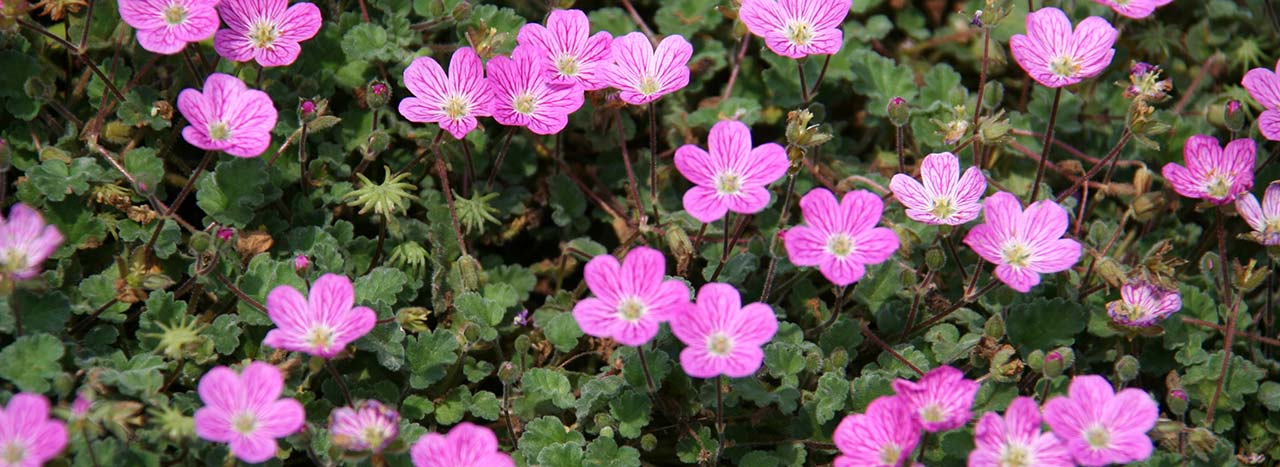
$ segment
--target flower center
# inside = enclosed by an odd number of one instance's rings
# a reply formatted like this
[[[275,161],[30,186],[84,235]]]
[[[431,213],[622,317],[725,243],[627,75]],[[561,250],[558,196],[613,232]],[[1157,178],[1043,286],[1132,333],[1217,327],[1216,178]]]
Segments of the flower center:
[[[516,96],[513,100],[513,109],[518,113],[528,116],[533,114],[537,106],[535,96],[530,92],[526,91]]]
[[[660,84],[656,78],[652,76],[645,76],[641,81],[638,87],[639,93],[646,96],[650,96],[658,93],[660,89]]]
[[[326,326],[320,325],[316,325],[307,333],[306,342],[311,346],[320,349],[330,349],[335,343],[335,334],[334,330]]]
[[[178,26],[184,22],[188,15],[186,8],[176,3],[172,3],[163,11],[163,15],[165,23],[170,26]]]
[[[442,110],[449,119],[454,120],[459,120],[470,113],[470,102],[462,96],[454,94],[448,96],[445,100]]]
[[[1084,436],[1086,441],[1091,448],[1100,450],[1103,449],[1109,449],[1111,442],[1111,436],[1108,430],[1104,427],[1100,425],[1096,425],[1084,431]]]
[[[921,408],[920,414],[923,420],[927,422],[934,423],[940,422],[944,420],[946,415],[944,411],[940,405],[936,403],[930,403]]]
[[[1050,70],[1053,74],[1063,78],[1072,78],[1080,71],[1081,65],[1078,60],[1068,55],[1062,55],[1051,61],[1049,65]]]
[[[21,465],[26,458],[26,449],[24,445],[15,439],[3,447],[0,451],[0,460],[3,460],[6,465]]]
[[[797,46],[808,46],[814,37],[814,29],[809,23],[797,20],[793,20],[786,25],[784,29],[784,33],[789,42]]]
[[[949,198],[938,198],[934,200],[930,213],[939,219],[946,219],[956,212],[955,205],[953,201]]]
[[[372,425],[365,428],[363,435],[364,440],[371,450],[380,450],[384,441],[386,440],[387,436],[386,430],[381,427],[374,425]]]
[[[1265,234],[1270,235],[1280,234],[1280,218],[1272,218],[1266,220],[1265,225]]]
[[[1130,320],[1135,322],[1141,319],[1147,315],[1147,310],[1140,305],[1125,302],[1120,304],[1120,314]]]
[[[271,21],[263,19],[253,24],[249,32],[249,38],[253,47],[260,49],[271,48],[279,36],[280,32],[275,23]]]
[[[635,297],[626,297],[620,301],[617,307],[617,313],[619,317],[626,321],[633,323],[638,321],[647,314],[648,308],[642,301]]]
[[[846,257],[852,253],[854,249],[854,243],[852,238],[846,234],[840,233],[829,235],[826,247],[827,252],[832,255],[842,259]]]
[[[568,54],[563,54],[556,59],[555,64],[558,71],[563,75],[569,77],[575,77],[580,71],[580,64],[575,56]]]
[[[1030,248],[1021,241],[1014,240],[1006,243],[1002,251],[1002,258],[1007,265],[1020,268],[1028,267],[1031,252]]]
[[[733,343],[731,338],[723,332],[716,332],[707,337],[707,345],[708,353],[714,356],[721,357],[729,356],[733,349]]]
[[[224,141],[230,138],[231,134],[229,126],[224,121],[216,121],[209,124],[208,129],[209,138],[214,141]]]
[[[245,436],[249,436],[255,431],[257,423],[256,416],[249,412],[245,411],[238,414],[232,419],[232,427],[235,432]]]
[[[742,185],[742,178],[736,173],[726,171],[719,174],[716,178],[715,182],[717,193],[724,195],[737,195],[741,191]]]
[[[1033,465],[1031,453],[1026,447],[1020,444],[1010,443],[1004,447],[1001,454],[999,463],[1000,467],[1029,467]]]
[[[893,443],[888,443],[880,448],[880,464],[882,465],[897,466],[902,457],[902,448]]]
[[[1231,184],[1227,176],[1219,174],[1214,174],[1209,177],[1209,180],[1205,187],[1205,191],[1210,197],[1217,198],[1227,198],[1230,194],[1231,188]]]

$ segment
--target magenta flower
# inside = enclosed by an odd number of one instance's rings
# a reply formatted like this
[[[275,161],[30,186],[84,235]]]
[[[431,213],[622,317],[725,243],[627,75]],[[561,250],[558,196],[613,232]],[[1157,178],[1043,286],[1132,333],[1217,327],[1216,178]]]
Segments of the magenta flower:
[[[1079,259],[1082,249],[1080,243],[1072,239],[1061,238],[1068,228],[1068,213],[1060,206],[1049,199],[1030,204],[1024,212],[1018,199],[1010,193],[1001,192],[987,198],[984,205],[984,215],[985,223],[975,226],[967,235],[964,242],[986,261],[996,264],[995,275],[1012,289],[1024,293],[1040,283],[1040,274],[1056,273],[1071,268]]]
[[[1027,35],[1018,34],[1011,37],[1011,48],[1015,61],[1035,80],[1048,88],[1059,88],[1077,83],[1100,74],[1110,64],[1115,52],[1113,45],[1119,33],[1106,20],[1099,17],[1090,17],[1080,22],[1073,32],[1071,23],[1066,14],[1057,8],[1047,7],[1028,14],[1026,19]]]
[[[334,274],[325,274],[315,282],[306,298],[291,286],[281,285],[271,291],[267,299],[268,316],[278,328],[270,330],[264,339],[263,344],[279,349],[301,352],[325,358],[332,358],[342,352],[347,345],[371,331],[377,319],[375,312],[367,307],[354,307],[354,290],[351,282],[347,277]]]
[[[55,226],[47,224],[39,213],[23,203],[16,203],[11,208],[7,219],[0,217],[0,272],[14,280],[27,280],[35,277],[40,273],[42,264],[57,248],[63,242],[64,237]]]
[[[554,85],[579,85],[583,90],[592,91],[602,89],[608,86],[604,76],[604,69],[609,66],[612,58],[611,49],[613,38],[607,31],[590,35],[590,23],[587,17],[580,9],[552,11],[546,21],[547,27],[534,23],[527,23],[519,32],[517,40],[521,47],[529,47],[542,57],[541,69]]]
[[[1153,443],[1146,433],[1154,428],[1158,417],[1157,403],[1141,389],[1129,388],[1116,393],[1105,378],[1093,374],[1074,377],[1069,388],[1069,397],[1057,397],[1048,401],[1044,408],[1044,419],[1053,432],[1073,456],[1077,464],[1088,467],[1130,463],[1147,459],[1153,453]]]
[[[674,317],[690,301],[688,287],[680,280],[663,280],[666,267],[663,253],[648,247],[637,247],[629,252],[621,264],[613,256],[608,254],[596,256],[584,268],[584,278],[594,297],[583,299],[574,307],[573,314],[583,333],[602,338],[612,338],[621,344],[635,346],[644,344],[657,334],[660,324]]]
[[[1172,2],[1174,0],[1092,0],[1095,2],[1107,6],[1117,13],[1132,19],[1142,19],[1152,15],[1157,8],[1164,6]]]
[[[1162,168],[1162,173],[1176,193],[1185,197],[1205,200],[1217,205],[1221,205],[1234,201],[1238,196],[1251,190],[1253,185],[1256,146],[1252,139],[1237,139],[1228,143],[1224,150],[1215,137],[1204,135],[1196,135],[1189,138],[1184,145],[1184,153],[1185,167],[1175,163],[1168,163]]]
[[[677,170],[695,185],[686,192],[683,198],[684,207],[691,216],[707,224],[723,218],[728,211],[751,215],[764,210],[771,197],[771,192],[765,187],[784,176],[790,164],[786,152],[780,145],[771,142],[752,149],[752,139],[749,128],[740,121],[722,120],[713,126],[708,137],[709,153],[695,145],[685,145],[677,149],[674,158]]]
[[[1249,71],[1242,80],[1242,84],[1249,93],[1264,109],[1258,119],[1259,129],[1266,139],[1273,141],[1280,141],[1280,63],[1278,61],[1275,72],[1264,68],[1256,68]]]
[[[130,26],[135,29],[138,42],[146,50],[160,54],[174,54],[182,50],[187,43],[204,41],[214,35],[219,26],[219,17],[216,10],[217,0],[120,0],[118,5],[121,18]]]
[[[698,378],[710,378],[720,375],[736,378],[751,376],[763,364],[764,354],[761,347],[772,339],[778,328],[777,318],[770,307],[763,303],[752,303],[742,307],[739,292],[732,285],[721,283],[707,283],[698,291],[696,303],[685,304],[678,318],[673,318],[670,322],[672,332],[686,346],[680,353],[680,363],[687,375]]]
[[[277,122],[278,114],[269,96],[262,91],[248,89],[240,78],[215,72],[206,79],[203,90],[185,89],[178,96],[178,108],[190,125],[182,129],[182,135],[187,142],[201,149],[224,152],[237,157],[255,157],[263,153],[270,144],[272,130]]]
[[[632,105],[641,105],[655,101],[665,95],[688,86],[690,75],[688,64],[693,52],[692,45],[680,35],[672,35],[664,38],[655,50],[649,40],[643,33],[634,32],[614,39],[612,45],[613,64],[605,68],[605,79],[608,84],[621,92],[619,98]]]
[[[864,276],[866,265],[879,264],[889,259],[899,247],[899,239],[892,229],[876,226],[882,216],[883,204],[879,197],[865,190],[858,190],[846,193],[840,203],[827,189],[820,188],[809,191],[799,202],[805,224],[788,229],[784,242],[790,261],[797,266],[817,266],[822,274],[835,285],[843,287],[858,281]]]
[[[570,114],[579,109],[584,102],[583,91],[575,85],[555,85],[544,72],[539,52],[528,46],[516,47],[511,57],[497,56],[490,60],[488,67],[492,89],[493,117],[501,124],[509,126],[524,126],[536,134],[547,135],[558,133],[567,125]]]
[[[779,55],[796,59],[814,55],[833,55],[840,50],[844,39],[841,25],[850,11],[852,0],[743,0],[738,16],[752,34],[764,38],[768,47]]]
[[[950,152],[929,154],[921,163],[921,177],[923,184],[906,174],[895,174],[890,183],[890,188],[894,195],[906,208],[906,215],[914,220],[928,224],[960,225],[976,219],[981,211],[980,197],[985,193],[987,183],[981,169],[971,166],[961,174],[959,168],[959,159]]]
[[[840,422],[833,435],[833,440],[841,455],[835,459],[834,467],[898,467],[908,464],[921,435],[917,415],[902,397],[879,397],[870,403],[865,414],[850,414]]]
[[[197,388],[204,405],[194,415],[195,432],[201,438],[211,442],[228,443],[232,454],[247,463],[258,463],[273,458],[277,450],[276,439],[286,437],[303,429],[305,416],[303,407],[296,399],[280,398],[284,383],[282,373],[274,366],[263,362],[253,361],[239,374],[224,365],[209,370],[201,379]]]
[[[447,435],[429,433],[421,437],[412,447],[410,453],[411,459],[415,467],[516,467],[510,456],[500,451],[496,437],[490,429],[469,423],[464,422],[450,429]]]
[[[1246,192],[1236,200],[1237,211],[1253,230],[1250,234],[1256,242],[1266,246],[1280,245],[1280,183],[1272,182],[1267,188],[1261,205],[1252,193]]]
[[[362,401],[357,408],[345,407],[336,408],[331,412],[329,427],[332,444],[349,451],[379,453],[399,435],[399,413],[375,400]]]
[[[218,30],[214,37],[214,48],[222,57],[232,61],[241,62],[252,60],[265,67],[287,66],[293,63],[301,52],[300,42],[313,38],[318,32],[323,21],[319,9],[312,3],[299,3],[289,6],[287,0],[220,0],[218,10],[228,29]]]
[[[986,413],[977,424],[975,431],[975,448],[968,456],[968,467],[1075,467],[1072,457],[1053,434],[1042,432],[1040,410],[1034,399],[1027,397],[1018,397],[1010,404],[1003,417],[993,412]]]
[[[962,427],[973,417],[971,408],[980,384],[974,381],[965,379],[963,372],[950,366],[940,366],[927,373],[917,382],[900,379],[894,380],[893,385],[896,394],[918,415],[918,421],[922,429],[929,432],[949,431]]]
[[[448,76],[434,59],[427,57],[418,57],[404,71],[405,86],[415,95],[400,101],[398,112],[410,121],[422,123],[436,123],[457,139],[461,139],[478,126],[477,117],[492,116],[492,100],[489,82],[485,77],[484,65],[476,52],[471,47],[463,47],[454,52],[451,59]]]
[[[1106,306],[1109,316],[1118,324],[1131,327],[1147,327],[1165,319],[1181,308],[1181,300],[1180,293],[1174,289],[1170,289],[1141,280],[1132,280],[1121,287],[1121,299],[1110,302]]]
[[[0,467],[37,467],[58,456],[68,442],[68,433],[64,423],[50,417],[50,403],[43,395],[23,392],[14,395],[0,412]]]

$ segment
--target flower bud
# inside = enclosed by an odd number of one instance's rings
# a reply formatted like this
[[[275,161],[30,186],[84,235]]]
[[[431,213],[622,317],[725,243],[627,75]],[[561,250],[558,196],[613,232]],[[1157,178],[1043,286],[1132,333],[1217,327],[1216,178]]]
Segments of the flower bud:
[[[658,442],[656,436],[651,433],[647,433],[642,436],[640,441],[642,450],[648,452],[654,450],[656,447]]]
[[[676,261],[676,267],[677,275],[683,276],[688,269],[690,263],[696,254],[691,241],[686,231],[678,226],[673,225],[666,230],[665,239],[669,250]]]
[[[1001,82],[992,80],[994,81],[988,81],[984,86],[982,106],[990,111],[998,108],[1003,101],[1004,97],[1004,87]]]
[[[905,99],[901,97],[894,97],[888,102],[887,111],[890,120],[893,125],[900,128],[909,124],[911,113],[910,108]]]
[[[984,323],[984,333],[986,336],[996,340],[1003,338],[1005,334],[1005,323],[1000,314],[994,314]]]
[[[939,248],[931,248],[925,251],[925,263],[930,270],[940,270],[946,263],[946,254]]]
[[[198,231],[192,234],[188,241],[188,244],[193,254],[198,254],[211,252],[213,247],[213,240],[212,236],[205,232]]]
[[[365,102],[371,108],[375,109],[383,107],[389,102],[391,95],[390,87],[386,83],[379,80],[373,80],[367,87],[365,95]]]
[[[386,131],[380,130],[372,132],[369,136],[367,146],[368,150],[366,157],[379,154],[386,150],[389,146],[391,141],[390,136]]]
[[[461,285],[461,291],[474,291],[480,288],[481,275],[483,271],[482,267],[474,257],[468,254],[460,257],[454,264],[454,268],[458,271]]]
[[[1045,355],[1043,351],[1036,349],[1026,356],[1026,362],[1028,367],[1037,372],[1043,373],[1043,367]]]
[[[513,320],[513,324],[523,327],[527,326],[531,326],[533,323],[533,319],[528,309],[523,309],[516,314]]]
[[[401,309],[397,312],[396,319],[397,323],[405,330],[410,332],[419,333],[431,331],[427,323],[428,319],[431,314],[431,310],[423,307],[409,307]]]
[[[1189,396],[1183,389],[1172,389],[1167,393],[1166,402],[1171,412],[1180,415],[1185,413],[1188,407]]]
[[[1228,130],[1232,132],[1240,132],[1244,127],[1244,120],[1245,118],[1243,109],[1239,100],[1232,99],[1225,104],[1224,109],[1224,122]]]
[[[234,229],[225,227],[221,227],[216,231],[216,235],[219,240],[224,241],[229,241],[233,238],[235,233]]]
[[[521,376],[518,367],[511,362],[508,361],[501,364],[498,370],[498,375],[501,382],[505,385],[511,385],[518,381]]]
[[[1061,352],[1054,350],[1046,354],[1044,358],[1042,372],[1046,377],[1055,378],[1062,375],[1065,368],[1065,359]]]
[[[828,359],[828,371],[841,371],[849,364],[849,353],[842,347],[836,347],[831,353]]]
[[[1125,355],[1115,362],[1114,368],[1117,378],[1122,382],[1128,382],[1134,380],[1138,375],[1140,368],[1140,364],[1136,357],[1129,355]]]
[[[516,351],[521,353],[528,352],[532,346],[530,338],[525,334],[520,334],[516,339],[514,343],[514,347]]]
[[[1134,219],[1140,222],[1147,222],[1164,209],[1166,200],[1162,193],[1158,192],[1148,192],[1134,199],[1131,208],[1133,213]]]
[[[304,254],[297,254],[294,259],[294,267],[295,271],[299,276],[304,275],[310,269],[311,263],[308,257]]]

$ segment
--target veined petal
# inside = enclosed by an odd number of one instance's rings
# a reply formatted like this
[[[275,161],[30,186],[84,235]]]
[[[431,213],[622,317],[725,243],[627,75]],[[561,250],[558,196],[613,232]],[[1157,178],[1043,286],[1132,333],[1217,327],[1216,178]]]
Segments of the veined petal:
[[[1280,110],[1280,75],[1265,68],[1254,68],[1246,73],[1242,81],[1243,86],[1255,100],[1267,110]]]

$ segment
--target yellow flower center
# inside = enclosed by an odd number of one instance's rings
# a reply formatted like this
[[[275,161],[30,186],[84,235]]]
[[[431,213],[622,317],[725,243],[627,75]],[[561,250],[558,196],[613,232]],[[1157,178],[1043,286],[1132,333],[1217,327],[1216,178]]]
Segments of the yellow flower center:
[[[897,465],[902,459],[902,448],[893,443],[889,443],[880,448],[880,464],[885,465]]]
[[[230,138],[231,134],[229,126],[224,121],[216,121],[208,125],[208,130],[209,138],[214,141],[224,141]]]
[[[372,425],[365,428],[363,435],[365,443],[369,445],[370,449],[378,449],[380,446],[386,438],[386,433],[381,427]]]
[[[270,48],[278,38],[281,33],[274,22],[266,20],[258,20],[250,29],[249,36],[252,46],[259,49]]]
[[[1002,251],[1002,258],[1007,265],[1020,268],[1024,268],[1028,266],[1031,253],[1030,247],[1019,241],[1011,241],[1006,244]]]
[[[646,315],[648,310],[646,305],[636,297],[628,297],[621,300],[617,307],[618,316],[627,321],[632,323],[636,322]]]
[[[815,36],[813,26],[806,22],[797,20],[793,20],[786,25],[784,29],[784,33],[789,42],[797,46],[805,46],[809,45]]]
[[[736,195],[741,191],[742,185],[742,179],[738,174],[730,172],[723,172],[716,177],[716,188],[717,192],[723,195]]]
[[[828,253],[839,258],[845,258],[853,252],[855,246],[852,238],[846,234],[840,233],[830,235],[827,242],[826,249]]]
[[[580,64],[575,56],[568,54],[564,54],[557,58],[555,62],[555,65],[558,71],[563,75],[569,77],[575,77],[580,71]]]
[[[310,330],[306,338],[309,345],[320,349],[330,349],[335,343],[335,332],[329,327],[321,325],[317,325]]]
[[[535,96],[530,92],[526,91],[516,96],[513,101],[513,109],[518,113],[528,116],[533,114],[537,106]]]
[[[650,96],[658,93],[660,89],[660,84],[656,78],[651,76],[645,76],[641,81],[638,87],[638,92],[643,95]]]
[[[921,416],[925,422],[935,423],[943,421],[945,418],[945,414],[942,408],[937,403],[930,403],[921,409]]]
[[[1104,427],[1100,425],[1096,425],[1084,431],[1085,440],[1092,449],[1106,449],[1110,447],[1111,437],[1109,431]]]
[[[184,22],[188,15],[186,8],[174,2],[164,9],[163,14],[164,20],[168,26],[176,26],[181,24]]]
[[[946,219],[956,212],[955,205],[953,201],[949,198],[939,198],[934,200],[930,213],[939,219]]]
[[[234,431],[242,435],[247,436],[251,434],[255,431],[257,423],[256,417],[251,413],[246,411],[238,414],[232,419],[232,427]]]
[[[999,462],[1000,467],[1029,467],[1033,466],[1031,454],[1027,448],[1019,444],[1011,443],[1004,447],[1001,454]]]
[[[1063,78],[1069,78],[1074,77],[1079,73],[1081,66],[1078,60],[1068,55],[1062,55],[1051,61],[1049,65],[1050,70],[1053,74]]]
[[[452,120],[458,120],[464,117],[470,113],[470,103],[467,99],[460,95],[452,94],[446,98],[442,109],[446,116]]]
[[[1230,195],[1231,187],[1231,183],[1226,175],[1214,174],[1210,176],[1205,188],[1206,193],[1211,197],[1216,198],[1225,198]]]
[[[722,357],[727,356],[733,351],[733,342],[724,332],[716,332],[707,337],[707,343],[708,353],[714,356]]]
[[[23,444],[15,440],[6,445],[3,449],[0,449],[0,460],[3,460],[6,465],[21,465],[26,458],[26,449]]]

